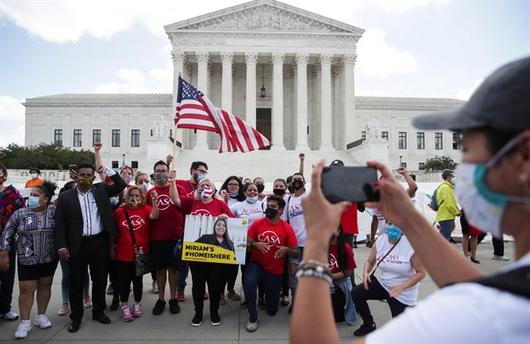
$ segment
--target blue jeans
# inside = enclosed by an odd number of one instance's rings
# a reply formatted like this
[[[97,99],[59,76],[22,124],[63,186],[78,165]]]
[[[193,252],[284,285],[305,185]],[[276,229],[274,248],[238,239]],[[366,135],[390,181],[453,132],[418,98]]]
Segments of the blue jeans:
[[[248,320],[251,322],[257,322],[257,308],[256,304],[258,284],[262,285],[265,295],[266,313],[272,316],[276,314],[279,308],[279,301],[282,282],[282,275],[274,275],[264,270],[254,262],[249,262],[245,268],[245,277],[244,290],[245,298],[248,309],[249,316]]]
[[[186,281],[189,271],[189,266],[187,262],[183,261],[182,261],[179,267],[178,276],[178,291],[180,292],[184,292],[185,288],[187,285]]]
[[[442,236],[448,240],[452,239],[451,238],[451,234],[455,226],[455,220],[453,219],[451,220],[447,220],[439,221],[439,225],[440,227],[439,231]]]
[[[62,304],[69,304],[69,282],[70,270],[68,262],[63,262],[62,260],[60,261],[62,272],[61,288],[62,292]],[[88,272],[88,268],[84,277],[83,285],[83,289],[84,293],[83,294],[85,298],[90,296],[89,291],[89,281],[90,283]]]

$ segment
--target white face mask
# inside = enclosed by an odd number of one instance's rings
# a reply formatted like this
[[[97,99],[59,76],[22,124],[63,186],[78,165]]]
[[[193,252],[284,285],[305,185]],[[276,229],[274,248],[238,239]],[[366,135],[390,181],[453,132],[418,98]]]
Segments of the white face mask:
[[[38,174],[36,173],[31,173],[31,178],[34,179],[38,178]]]
[[[144,192],[145,194],[151,187],[153,185],[149,182],[143,182],[140,186],[140,187]]]
[[[456,182],[455,188],[456,196],[465,213],[466,218],[471,225],[484,232],[488,232],[498,238],[502,238],[502,233],[501,222],[506,208],[509,202],[525,203],[530,206],[530,198],[504,195],[491,190],[486,183],[486,178],[487,170],[496,164],[514,145],[518,143],[518,139],[513,139],[485,164],[459,163],[456,169]]]

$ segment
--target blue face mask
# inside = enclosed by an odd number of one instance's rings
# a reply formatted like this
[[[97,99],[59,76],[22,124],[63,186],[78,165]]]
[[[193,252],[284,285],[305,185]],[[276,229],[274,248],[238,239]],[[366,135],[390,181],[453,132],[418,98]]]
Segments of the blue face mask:
[[[206,178],[206,174],[198,174],[197,177],[197,182],[199,183]]]
[[[392,241],[395,241],[399,239],[402,235],[402,230],[398,227],[394,225],[389,225],[385,227],[388,239]]]
[[[29,208],[33,209],[38,208],[40,205],[40,201],[39,197],[35,196],[29,196],[27,203]]]
[[[256,196],[252,197],[247,197],[247,202],[251,204],[255,204],[257,202],[258,198],[259,197]]]
[[[462,205],[467,219],[470,224],[484,232],[488,232],[498,238],[502,238],[502,232],[501,223],[506,208],[509,202],[523,203],[530,207],[530,198],[524,197],[511,196],[498,193],[490,189],[486,182],[487,170],[496,165],[519,141],[515,138],[507,144],[491,159],[486,164],[466,163],[459,163],[456,169],[456,184],[455,191],[458,202]]]

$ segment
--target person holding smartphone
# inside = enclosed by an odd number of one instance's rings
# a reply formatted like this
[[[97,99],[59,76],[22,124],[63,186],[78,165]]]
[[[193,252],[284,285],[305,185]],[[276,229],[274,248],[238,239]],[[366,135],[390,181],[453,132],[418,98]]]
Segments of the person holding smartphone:
[[[530,96],[530,56],[506,64],[487,77],[463,106],[448,113],[439,113],[421,116],[413,119],[413,125],[420,130],[448,129],[461,133],[462,159],[455,171],[456,180],[455,187],[457,200],[466,212],[468,222],[480,230],[501,239],[505,233],[514,237],[515,262],[487,277],[443,237],[433,232],[431,224],[409,201],[409,197],[387,167],[382,163],[371,161],[367,165],[378,170],[384,178],[373,186],[380,194],[380,199],[367,203],[367,207],[378,207],[388,220],[401,228],[435,284],[441,288],[379,329],[354,344],[395,343],[470,343],[491,344],[504,342],[517,343],[528,343],[530,311],[530,221]],[[328,281],[329,274],[324,269],[316,271],[308,266],[300,266],[298,274],[300,279],[297,302],[291,324],[290,343],[339,343],[339,335],[333,320]],[[348,206],[348,202],[331,205],[320,190],[322,162],[313,171],[311,193],[304,201],[308,238],[303,259],[324,263],[330,234],[338,224],[338,215]]]

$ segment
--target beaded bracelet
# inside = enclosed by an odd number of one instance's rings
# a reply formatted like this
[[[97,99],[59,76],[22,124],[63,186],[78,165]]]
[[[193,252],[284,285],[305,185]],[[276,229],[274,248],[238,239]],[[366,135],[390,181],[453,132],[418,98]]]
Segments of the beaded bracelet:
[[[310,259],[308,260],[302,260],[298,265],[299,268],[308,266],[312,266],[321,267],[328,270],[329,266],[327,262],[325,263],[315,260]]]
[[[327,269],[320,266],[316,266],[318,267],[302,267],[298,268],[296,273],[295,276],[299,279],[302,277],[307,276],[320,278],[326,280],[330,286],[333,282],[332,275]]]

